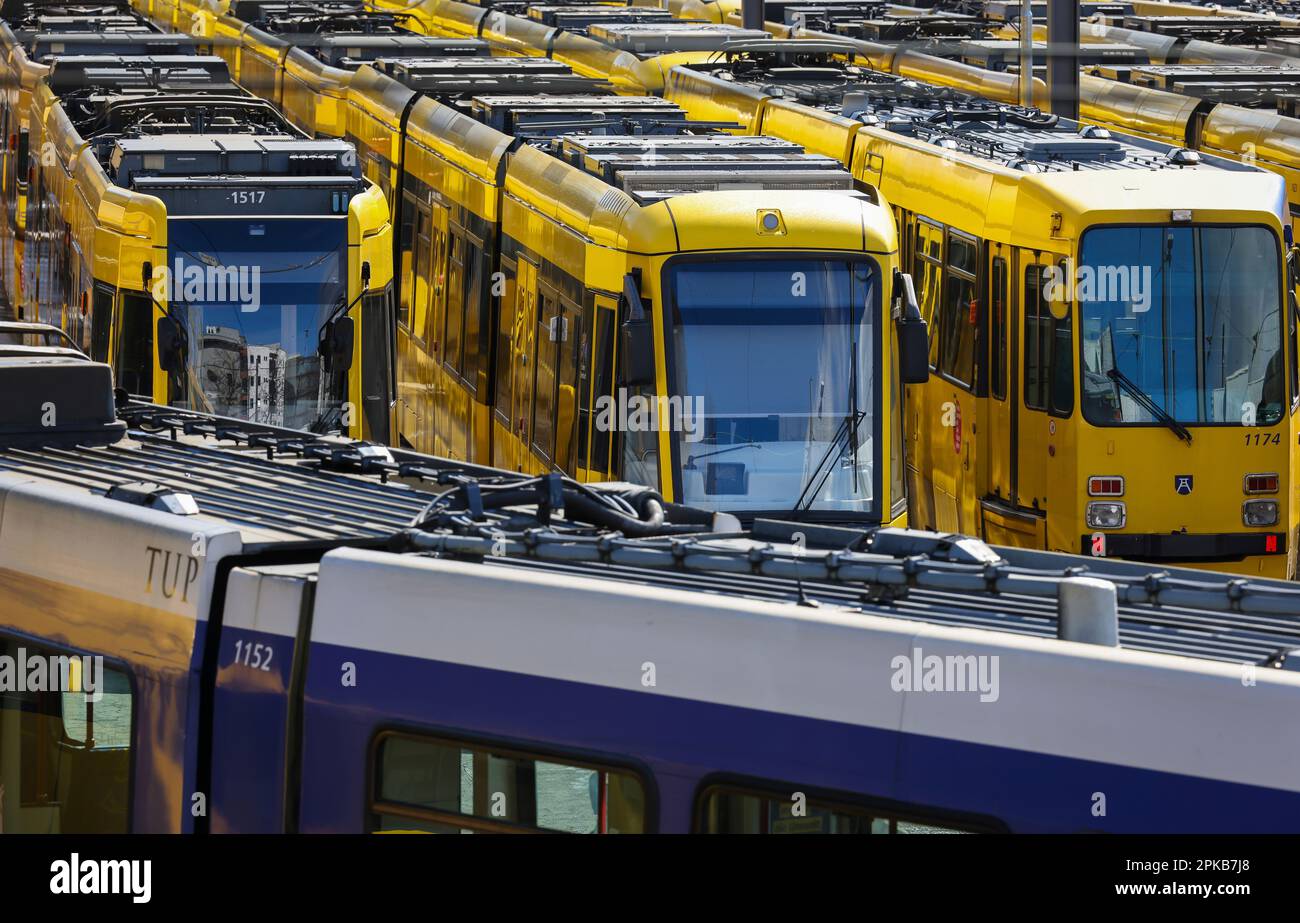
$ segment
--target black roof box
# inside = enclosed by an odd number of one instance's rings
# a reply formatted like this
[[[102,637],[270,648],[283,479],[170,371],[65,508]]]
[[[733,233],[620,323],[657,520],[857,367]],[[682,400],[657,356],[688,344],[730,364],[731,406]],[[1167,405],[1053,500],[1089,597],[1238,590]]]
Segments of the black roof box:
[[[46,350],[32,346],[29,355],[21,357],[0,357],[0,449],[84,445],[106,445],[119,441],[127,431],[125,423],[117,419],[111,370],[109,366],[57,347]]]

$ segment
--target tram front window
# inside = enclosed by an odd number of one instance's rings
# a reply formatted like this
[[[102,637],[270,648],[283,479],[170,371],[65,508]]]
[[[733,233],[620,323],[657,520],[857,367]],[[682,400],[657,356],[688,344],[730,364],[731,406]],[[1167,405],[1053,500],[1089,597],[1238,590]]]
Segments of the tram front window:
[[[1282,350],[1283,297],[1280,289],[1280,247],[1274,234],[1264,227],[1101,227],[1084,233],[1073,298],[1080,305],[1083,343],[1083,409],[1093,425],[1253,423],[1272,426],[1282,418],[1286,398]]]
[[[676,263],[669,268],[674,394],[685,412],[685,425],[673,426],[681,466],[679,499],[684,503],[729,511],[841,511],[855,516],[873,514],[876,461],[879,270],[868,260],[765,258]]]
[[[304,218],[300,219],[235,219],[173,220],[169,223],[170,251],[166,292],[187,327],[190,345],[185,394],[187,405],[200,410],[277,426],[305,428],[339,408],[344,397],[340,383],[326,380],[317,348],[320,328],[337,302],[346,296],[346,219]]]

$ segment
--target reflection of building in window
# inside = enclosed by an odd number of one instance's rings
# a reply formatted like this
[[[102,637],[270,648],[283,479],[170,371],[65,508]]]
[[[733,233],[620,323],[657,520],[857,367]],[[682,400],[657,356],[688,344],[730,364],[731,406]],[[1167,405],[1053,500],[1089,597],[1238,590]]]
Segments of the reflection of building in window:
[[[248,417],[250,421],[272,425],[284,425],[285,393],[287,368],[285,351],[276,344],[262,346],[247,346],[249,377],[249,398]]]
[[[319,355],[312,351],[311,355],[291,356],[287,359],[287,371],[284,388],[284,426],[299,428],[309,425],[316,417],[326,398],[324,391],[325,377],[321,373],[321,361]]]
[[[237,329],[227,327],[205,326],[200,357],[200,385],[213,413],[222,415],[243,417],[247,411],[246,395],[247,363],[245,339]]]

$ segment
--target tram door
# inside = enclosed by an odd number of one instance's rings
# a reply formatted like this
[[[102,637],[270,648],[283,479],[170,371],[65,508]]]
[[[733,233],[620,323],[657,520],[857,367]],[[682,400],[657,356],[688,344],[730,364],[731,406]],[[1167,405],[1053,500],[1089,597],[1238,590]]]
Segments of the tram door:
[[[1020,393],[1016,406],[1016,506],[1020,514],[1017,531],[1033,526],[1033,537],[1024,536],[1016,543],[1037,547],[1046,547],[1046,518],[1049,514],[1049,467],[1064,434],[1058,432],[1072,414],[1074,372],[1070,304],[1064,296],[1049,297],[1056,283],[1065,283],[1065,265],[1061,255],[1022,249],[1019,253],[1017,284],[1020,298],[1018,365]]]
[[[988,409],[985,437],[987,468],[984,496],[985,502],[1014,507],[1016,500],[1016,416],[1014,412],[1016,392],[1013,323],[1014,317],[1010,283],[1013,270],[1011,248],[990,242],[988,249],[987,352],[986,356]]]

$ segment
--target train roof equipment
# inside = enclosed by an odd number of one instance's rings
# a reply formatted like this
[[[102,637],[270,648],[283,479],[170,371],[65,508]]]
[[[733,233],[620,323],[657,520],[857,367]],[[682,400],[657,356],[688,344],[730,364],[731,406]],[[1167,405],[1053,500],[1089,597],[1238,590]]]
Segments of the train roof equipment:
[[[692,51],[718,51],[729,42],[765,39],[767,35],[766,31],[712,23],[703,24],[675,21],[670,23],[632,23],[594,24],[587,30],[590,36],[616,49],[645,56]]]
[[[742,599],[792,603],[849,616],[869,615],[1040,638],[1069,637],[1076,628],[1062,615],[1072,583],[1083,575],[1107,582],[1116,591],[1113,616],[1118,646],[1132,650],[1288,670],[1300,669],[1300,589],[1278,581],[1238,578],[1110,560],[998,547],[964,536],[887,528],[853,529],[761,520],[744,532],[732,516],[664,503],[653,491],[630,484],[582,485],[558,474],[530,476],[365,443],[141,403],[113,394],[109,367],[81,357],[0,358],[0,388],[19,397],[0,408],[0,479],[53,507],[93,503],[100,519],[120,508],[123,530],[139,519],[131,510],[143,507],[186,521],[197,531],[222,527],[238,532],[244,556],[294,549],[369,548],[613,581],[631,587],[669,587]],[[43,400],[58,401],[57,424],[42,426]]]
[[[1272,38],[1300,36],[1300,23],[1256,17],[1206,16],[1163,16],[1125,15],[1119,23],[1123,28],[1190,40],[1196,40],[1226,45],[1264,47]]]
[[[485,41],[473,38],[444,38],[417,33],[406,28],[407,16],[366,10],[352,12],[322,13],[292,7],[282,12],[262,7],[259,17],[251,22],[254,28],[291,42],[293,46],[311,54],[327,65],[352,70],[364,63],[383,58],[486,56],[490,49]]]
[[[1136,137],[1112,134],[1106,129],[1084,125],[1037,110],[990,101],[953,88],[938,87],[844,63],[834,58],[845,50],[833,42],[773,39],[729,46],[716,60],[678,67],[752,84],[763,92],[815,107],[1027,173],[1098,170],[1183,170],[1211,160],[1216,168],[1231,170],[1251,169],[1232,161]]]
[[[1125,67],[1099,67],[1091,69],[1090,73],[1140,86],[1172,92],[1220,103],[1225,103],[1252,108],[1275,108],[1282,99],[1293,97],[1300,92],[1300,59],[1291,67],[1260,65],[1152,65]]]
[[[540,5],[527,7],[527,17],[545,25],[584,35],[587,28],[594,24],[631,23],[663,23],[684,21],[674,18],[669,10],[653,7],[618,6],[614,5]],[[701,20],[686,20],[692,22],[704,22]]]

